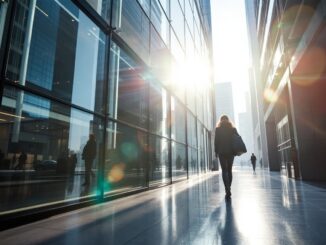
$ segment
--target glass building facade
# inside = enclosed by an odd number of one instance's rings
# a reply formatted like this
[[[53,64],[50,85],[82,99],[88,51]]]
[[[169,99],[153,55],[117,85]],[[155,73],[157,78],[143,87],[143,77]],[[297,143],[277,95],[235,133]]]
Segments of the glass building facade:
[[[106,198],[111,196],[165,185],[207,172],[211,167],[212,152],[211,133],[214,124],[213,85],[210,71],[211,35],[200,4],[194,0],[85,0],[81,1],[67,0],[18,0],[0,2],[1,87],[0,112],[0,216],[33,211]],[[95,154],[90,170],[86,168],[84,150],[90,135],[94,135],[96,144]],[[84,183],[88,174],[91,183]]]

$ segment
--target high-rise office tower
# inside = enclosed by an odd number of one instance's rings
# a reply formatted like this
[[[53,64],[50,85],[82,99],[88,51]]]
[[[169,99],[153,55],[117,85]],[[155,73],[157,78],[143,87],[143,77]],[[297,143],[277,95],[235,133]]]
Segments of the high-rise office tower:
[[[260,123],[265,128],[266,140],[268,151],[269,169],[276,171],[280,171],[290,177],[299,178],[306,180],[326,180],[326,173],[324,165],[326,159],[323,150],[326,146],[325,136],[326,126],[325,122],[326,112],[324,107],[326,86],[325,77],[326,72],[325,39],[325,27],[326,1],[278,1],[247,1],[247,15],[253,58],[253,73],[255,77],[257,105]],[[261,135],[264,136],[264,132],[260,130]]]
[[[215,124],[213,97],[214,86],[210,67],[212,51],[210,5],[209,0],[113,0],[50,0],[18,0],[14,1],[0,1],[0,63],[1,73],[0,108],[0,181],[6,181],[6,189],[1,196],[0,218],[8,219],[22,215],[73,205],[169,184],[206,172],[211,168],[212,150],[212,130]],[[91,169],[85,168],[85,146],[89,138],[95,138],[96,150]],[[86,175],[91,175],[91,181],[83,185]]]
[[[217,121],[223,114],[228,115],[229,119],[234,123],[237,123],[235,122],[234,109],[233,98],[232,83],[230,82],[226,82],[224,83],[216,83],[215,86],[215,91],[216,111],[216,115]]]

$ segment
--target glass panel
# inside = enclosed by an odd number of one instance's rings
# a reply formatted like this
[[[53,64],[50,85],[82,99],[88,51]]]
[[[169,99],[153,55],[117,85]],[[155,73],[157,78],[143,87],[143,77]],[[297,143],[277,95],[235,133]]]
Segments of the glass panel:
[[[4,32],[4,27],[6,15],[7,11],[8,3],[7,3],[4,1],[0,1],[0,48],[1,48],[3,32]]]
[[[152,1],[151,10],[151,19],[154,26],[156,30],[159,34],[167,46],[168,44],[169,46],[169,22],[158,0],[154,0]]]
[[[185,114],[185,110],[183,106],[178,101],[173,98],[172,97],[171,104],[171,114],[172,138],[173,139],[180,142],[185,143],[186,143],[186,131]]]
[[[111,0],[86,0],[108,23],[110,21],[111,7]],[[121,1],[119,0],[114,0],[117,1]]]
[[[178,1],[174,0],[172,1],[171,2],[171,19],[172,27],[173,27],[180,42],[182,47],[184,46],[184,16],[179,4]]]
[[[169,82],[170,76],[169,78],[170,68],[170,57],[171,59],[170,53],[166,46],[158,34],[152,26],[151,29],[151,43],[150,62],[151,70],[155,75],[163,84],[167,84]]]
[[[65,106],[38,96],[8,87],[5,87],[0,110],[0,133],[1,137],[0,144],[1,156],[0,165],[5,171],[0,172],[1,193],[0,212],[59,201],[72,200],[78,199],[84,196],[95,195],[97,187],[97,173],[99,146],[102,141],[103,128],[101,120],[93,115]],[[90,134],[94,135],[95,141],[90,141],[85,149]]]
[[[197,139],[196,124],[196,120],[194,116],[189,112],[188,111],[187,124],[187,133],[188,145],[196,148],[197,146]]]
[[[194,175],[198,174],[198,163],[197,156],[198,152],[197,149],[189,147],[188,148],[188,156],[189,166],[188,164],[189,168],[189,175]]]
[[[149,17],[150,13],[149,15],[150,5],[150,0],[137,0],[138,2],[142,7],[145,12]]]
[[[146,173],[148,145],[147,139],[148,137],[145,133],[127,126],[113,122],[109,122],[107,129],[107,136],[108,134],[107,143],[108,147],[106,153],[104,176],[104,187],[105,193],[112,194],[118,192],[124,192],[136,188],[146,187]]]
[[[172,145],[172,179],[173,181],[185,178],[187,178],[187,171],[186,152],[186,146],[173,142]]]
[[[193,15],[192,8],[191,8],[189,0],[185,0],[185,14],[186,20],[190,26],[190,23],[192,26],[193,20]]]
[[[169,19],[170,15],[170,0],[159,0],[161,4],[161,5],[163,8],[165,12]]]
[[[151,83],[150,90],[150,119],[149,117],[150,131],[152,132],[166,137],[170,137],[169,120],[169,110],[170,106],[169,99],[167,92],[162,86],[154,81]]]
[[[109,115],[120,120],[122,120],[140,127],[148,129],[148,109],[149,101],[148,96],[149,92],[148,84],[144,77],[146,74],[143,67],[135,62],[129,55],[114,43],[113,42],[111,47],[110,68],[109,106]],[[117,94],[119,98],[115,98]],[[118,103],[114,103],[116,99]]]
[[[150,186],[154,186],[159,185],[166,184],[170,183],[169,154],[169,141],[165,139],[153,136],[150,137],[149,160],[149,176]]]
[[[105,36],[94,23],[73,4],[69,1],[52,1],[32,0],[29,5],[25,5],[26,1],[17,1],[17,7],[14,20],[13,31],[10,42],[9,58],[7,63],[6,72],[6,76],[10,79],[24,86],[30,87],[44,93],[91,110],[102,112],[102,97],[105,63],[104,65],[105,49]]]
[[[148,18],[136,0],[123,0],[121,8],[121,1],[114,1],[113,14],[113,23],[112,25],[118,29],[117,32],[127,43],[145,62],[149,62],[149,26],[150,26]]]

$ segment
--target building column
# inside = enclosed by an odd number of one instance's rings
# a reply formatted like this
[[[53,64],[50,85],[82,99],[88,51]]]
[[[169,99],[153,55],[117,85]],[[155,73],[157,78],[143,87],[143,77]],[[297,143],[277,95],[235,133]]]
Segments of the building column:
[[[269,169],[272,171],[280,171],[280,165],[278,156],[277,143],[276,129],[276,125],[274,120],[269,120],[271,121],[266,121],[265,125],[266,127],[267,143],[268,151]]]

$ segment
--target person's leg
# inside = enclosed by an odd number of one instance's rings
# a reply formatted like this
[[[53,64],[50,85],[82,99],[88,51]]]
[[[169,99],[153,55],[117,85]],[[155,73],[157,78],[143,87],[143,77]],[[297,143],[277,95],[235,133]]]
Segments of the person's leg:
[[[257,162],[253,162],[253,169],[255,173],[256,163]]]
[[[227,158],[223,155],[219,155],[219,159],[222,171],[222,177],[225,188],[226,191],[229,187],[229,181],[227,169]]]
[[[85,160],[85,184],[88,184],[86,185],[90,184],[90,180],[91,168],[91,161],[87,160]]]
[[[234,156],[230,155],[229,157],[228,155],[227,162],[227,168],[229,179],[229,187],[231,187],[233,177],[232,174],[232,169],[234,158]]]

